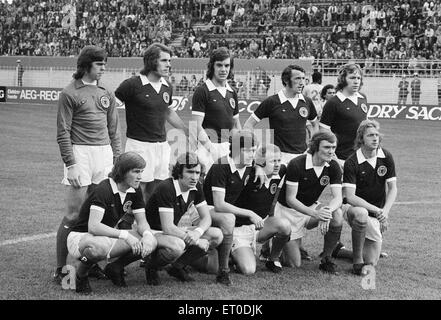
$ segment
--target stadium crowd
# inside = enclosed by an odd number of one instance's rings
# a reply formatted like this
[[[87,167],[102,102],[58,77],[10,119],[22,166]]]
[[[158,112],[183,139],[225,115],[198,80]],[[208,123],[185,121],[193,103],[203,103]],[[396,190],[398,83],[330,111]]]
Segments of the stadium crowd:
[[[184,0],[131,1],[113,0],[106,2],[78,0],[49,0],[36,4],[29,0],[16,0],[9,4],[0,2],[0,55],[75,56],[84,45],[93,44],[103,46],[111,56],[141,56],[144,49],[154,41],[170,45],[174,38],[181,39],[180,44],[173,48],[173,57],[206,57],[217,47],[228,47],[237,58],[280,58],[321,59],[365,59],[367,74],[377,60],[395,61],[388,67],[401,69],[405,66],[417,70],[427,69],[427,60],[441,60],[441,2],[421,0],[391,1],[376,0],[364,1],[332,1],[318,0],[312,1],[276,0],[206,1]]]

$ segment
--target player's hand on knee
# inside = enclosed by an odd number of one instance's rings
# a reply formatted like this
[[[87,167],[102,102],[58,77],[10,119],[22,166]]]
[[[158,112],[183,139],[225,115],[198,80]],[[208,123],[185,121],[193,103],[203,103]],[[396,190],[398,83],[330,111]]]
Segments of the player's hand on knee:
[[[377,212],[376,217],[380,223],[384,223],[387,219],[387,214],[386,216],[385,212],[381,209]]]
[[[144,238],[140,241],[142,245],[141,248],[141,255],[143,258],[151,254],[156,247],[155,242],[152,241],[148,239],[144,239]]]
[[[185,239],[184,241],[190,245],[196,245],[196,244],[200,237],[201,236],[197,231],[193,230],[190,230],[185,233],[187,233],[186,237],[187,241]]]
[[[209,247],[209,241],[206,239],[201,238],[197,240],[196,245],[201,249],[205,251],[205,252],[208,251]]]
[[[78,188],[81,187],[80,177],[80,173],[78,167],[77,169],[77,165],[71,165],[67,170],[67,179],[71,186]]]
[[[140,246],[140,242],[138,238],[129,233],[126,239],[125,240],[128,245],[132,248],[133,253],[137,254],[136,253],[135,250],[139,250]]]
[[[330,220],[326,221],[319,221],[319,222],[318,226],[320,231],[322,235],[324,235],[328,232],[329,228]]]
[[[317,218],[322,221],[328,221],[332,219],[332,213],[329,207],[327,206],[323,206],[325,207],[321,207],[318,211],[318,215]]]
[[[264,224],[264,220],[259,216],[253,212],[253,213],[250,218],[250,220],[255,226],[256,230],[258,230],[262,229]]]

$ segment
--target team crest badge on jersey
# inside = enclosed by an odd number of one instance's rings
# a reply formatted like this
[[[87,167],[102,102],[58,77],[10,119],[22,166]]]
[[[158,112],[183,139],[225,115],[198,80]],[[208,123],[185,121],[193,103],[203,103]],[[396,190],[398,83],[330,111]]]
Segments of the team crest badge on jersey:
[[[299,110],[299,114],[303,117],[306,118],[308,115],[308,111],[305,107],[301,107]]]
[[[163,98],[164,102],[168,104],[170,100],[170,95],[166,92],[163,93]]]
[[[274,195],[276,193],[277,187],[277,183],[273,183],[272,185],[271,183],[270,189],[270,193]]]
[[[229,101],[230,105],[234,110],[235,108],[235,102],[234,98],[230,98]]]
[[[128,201],[126,202],[125,202],[123,206],[123,210],[125,213],[130,212],[131,212],[131,209],[132,201]]]
[[[377,170],[378,175],[381,177],[385,176],[387,172],[387,168],[383,165],[381,165]]]
[[[363,103],[361,105],[361,110],[362,108],[363,112],[367,113],[368,111],[367,105]]]
[[[106,109],[110,106],[110,100],[108,96],[103,96],[100,98],[100,102],[102,106]]]
[[[329,184],[330,180],[329,176],[325,176],[327,175],[323,176],[320,180],[320,184],[321,186],[325,186]]]

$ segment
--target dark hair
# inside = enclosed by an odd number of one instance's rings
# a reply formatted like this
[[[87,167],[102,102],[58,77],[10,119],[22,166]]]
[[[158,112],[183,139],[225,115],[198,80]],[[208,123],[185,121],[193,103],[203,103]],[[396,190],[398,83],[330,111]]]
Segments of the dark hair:
[[[154,71],[156,71],[158,66],[158,61],[160,57],[160,53],[163,52],[168,53],[168,54],[172,55],[172,53],[171,49],[164,45],[160,43],[153,43],[144,51],[143,58],[144,67],[140,72],[140,74],[145,75],[147,76],[149,72]]]
[[[312,82],[315,83],[321,84],[322,82],[322,74],[320,72],[316,71],[314,71],[312,75]]]
[[[337,138],[335,134],[330,131],[323,131],[316,133],[312,136],[308,146],[308,153],[313,154],[319,150],[319,148],[321,141],[327,141],[331,143],[336,142],[337,142]]]
[[[359,72],[362,78],[363,78],[363,73],[361,68],[358,64],[352,63],[348,64],[346,64],[341,67],[339,71],[339,76],[338,74],[337,80],[336,91],[339,91],[346,87],[347,85],[346,77],[350,74],[357,72]],[[363,85],[363,81],[361,80],[359,89],[361,89],[362,85]]]
[[[90,71],[93,62],[100,61],[107,61],[107,55],[105,50],[97,46],[89,45],[91,46],[85,46],[81,51],[78,57],[77,62],[77,71],[73,74],[73,78],[77,80],[82,78],[85,74]]]
[[[228,79],[230,79],[232,75],[234,66],[234,60],[228,49],[225,47],[221,47],[216,49],[211,53],[207,67],[206,77],[209,79],[212,79],[214,75],[214,68],[215,62],[219,61],[223,61],[228,58],[230,58],[230,70],[228,75]]]
[[[176,180],[182,177],[184,169],[185,168],[190,169],[195,167],[198,165],[202,166],[201,167],[201,176],[205,171],[205,167],[200,161],[196,153],[192,152],[188,152],[181,154],[177,159],[175,165],[173,166],[171,174],[172,178]]]
[[[327,85],[325,85],[322,89],[320,95],[323,100],[325,100],[325,96],[326,96],[328,90],[331,89],[335,89],[335,87],[333,85],[329,84]]]
[[[231,158],[233,155],[233,151],[238,152],[240,152],[241,149],[254,147],[257,143],[257,141],[254,133],[248,130],[232,130],[232,131],[229,137],[229,154]],[[237,149],[235,148],[240,147]]]
[[[111,171],[108,176],[114,180],[117,183],[124,181],[126,175],[130,170],[135,169],[144,169],[146,165],[146,161],[139,154],[135,152],[127,152],[118,156]]]
[[[301,67],[297,65],[289,65],[289,66],[285,68],[282,72],[281,78],[283,86],[287,86],[291,87],[292,85],[291,77],[292,75],[292,70],[297,70],[301,72],[305,73],[305,70]]]

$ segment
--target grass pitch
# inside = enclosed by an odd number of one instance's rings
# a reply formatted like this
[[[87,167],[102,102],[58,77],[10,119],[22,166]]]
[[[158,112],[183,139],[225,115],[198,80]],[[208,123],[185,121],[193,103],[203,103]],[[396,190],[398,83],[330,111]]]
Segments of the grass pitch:
[[[361,285],[361,279],[350,274],[351,263],[347,261],[337,261],[341,272],[338,276],[323,275],[318,269],[319,261],[317,257],[322,248],[322,238],[319,231],[311,230],[304,240],[305,247],[315,257],[314,261],[304,263],[300,269],[284,268],[283,273],[278,275],[265,271],[263,264],[259,262],[257,274],[249,276],[232,273],[233,286],[229,287],[215,284],[213,275],[194,273],[195,282],[188,284],[179,283],[161,271],[163,283],[160,287],[150,287],[145,284],[143,270],[135,263],[128,267],[127,283],[129,287],[125,289],[117,289],[108,281],[90,281],[94,292],[88,299],[197,300],[226,299],[234,300],[331,299],[441,299],[441,280],[439,276],[439,263],[441,259],[439,223],[441,156],[440,123],[427,121],[381,120],[382,131],[385,135],[384,146],[392,152],[396,163],[398,179],[398,194],[397,203],[391,211],[390,228],[385,235],[383,249],[389,253],[389,258],[381,259],[376,271],[375,290],[364,290]],[[83,299],[83,297],[53,284],[51,277],[55,263],[55,233],[65,211],[63,187],[60,183],[64,170],[56,141],[56,106],[0,104],[0,216],[1,220],[0,247],[0,299]],[[344,224],[342,241],[350,247],[350,228]],[[120,110],[121,132],[125,135],[125,114]],[[46,233],[46,238],[25,238]],[[182,118],[188,118],[187,112]]]

